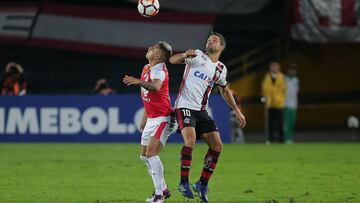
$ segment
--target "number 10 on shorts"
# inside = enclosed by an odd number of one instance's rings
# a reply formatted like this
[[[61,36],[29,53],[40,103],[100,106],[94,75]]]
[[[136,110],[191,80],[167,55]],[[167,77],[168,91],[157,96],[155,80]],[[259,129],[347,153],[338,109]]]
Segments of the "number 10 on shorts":
[[[186,116],[190,117],[191,115],[190,110],[188,109],[184,109],[180,110],[182,111],[184,116]]]

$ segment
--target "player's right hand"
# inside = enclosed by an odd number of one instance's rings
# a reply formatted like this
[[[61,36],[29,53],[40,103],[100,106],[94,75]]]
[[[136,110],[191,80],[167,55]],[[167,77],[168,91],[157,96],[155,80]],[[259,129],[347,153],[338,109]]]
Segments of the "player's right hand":
[[[131,85],[139,85],[141,82],[141,80],[137,78],[131,76],[125,75],[124,79],[123,77],[123,81],[126,85],[130,86]]]
[[[185,52],[187,58],[192,58],[197,56],[196,51],[197,50],[190,49]]]
[[[140,130],[142,133],[144,129],[146,124],[146,120],[141,122],[139,128],[140,126]]]
[[[238,119],[239,125],[242,129],[243,128],[246,126],[246,121],[245,117],[240,111],[236,111],[235,113],[236,115],[237,121]]]

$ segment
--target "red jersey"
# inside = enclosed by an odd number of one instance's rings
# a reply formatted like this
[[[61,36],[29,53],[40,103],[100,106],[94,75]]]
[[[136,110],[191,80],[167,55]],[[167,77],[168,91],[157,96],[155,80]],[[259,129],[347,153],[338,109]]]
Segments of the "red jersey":
[[[144,66],[141,76],[141,80],[146,81],[151,81],[155,79],[158,79],[162,81],[162,85],[160,91],[150,91],[142,87],[141,88],[141,94],[143,101],[145,109],[149,118],[153,118],[163,116],[168,116],[171,111],[171,104],[169,94],[169,86],[168,88],[169,82],[168,71],[165,63],[159,63],[152,67],[148,64]]]

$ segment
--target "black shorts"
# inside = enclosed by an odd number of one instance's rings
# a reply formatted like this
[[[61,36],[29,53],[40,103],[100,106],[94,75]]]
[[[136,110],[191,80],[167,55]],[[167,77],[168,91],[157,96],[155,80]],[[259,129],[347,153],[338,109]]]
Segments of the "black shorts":
[[[209,115],[207,111],[197,111],[185,108],[178,108],[180,109],[175,109],[176,117],[179,127],[180,132],[183,128],[188,127],[194,127],[196,132],[196,135],[197,139],[201,139],[200,136],[201,134],[215,131],[219,131],[214,121]]]

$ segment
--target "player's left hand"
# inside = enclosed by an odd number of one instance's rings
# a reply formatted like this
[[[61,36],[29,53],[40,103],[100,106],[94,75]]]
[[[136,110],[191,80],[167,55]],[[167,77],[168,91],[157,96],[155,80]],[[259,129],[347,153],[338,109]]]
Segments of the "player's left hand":
[[[130,86],[131,85],[139,85],[141,82],[141,80],[137,78],[131,76],[125,75],[124,79],[123,77],[123,81],[126,85]]]
[[[245,117],[240,111],[236,111],[236,117],[238,121],[241,128],[244,128],[246,125],[246,121]]]

